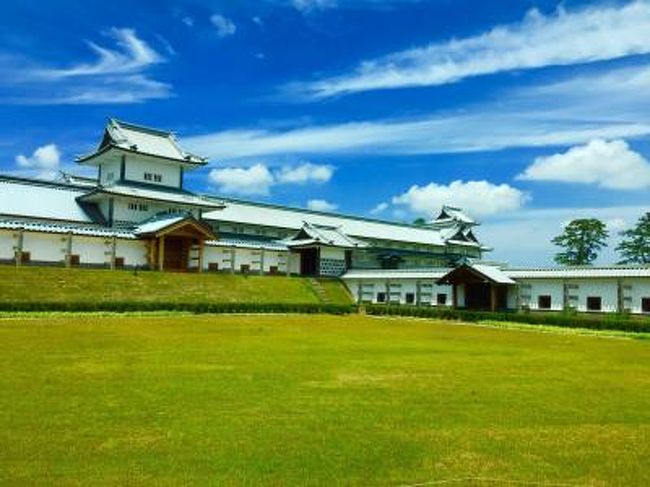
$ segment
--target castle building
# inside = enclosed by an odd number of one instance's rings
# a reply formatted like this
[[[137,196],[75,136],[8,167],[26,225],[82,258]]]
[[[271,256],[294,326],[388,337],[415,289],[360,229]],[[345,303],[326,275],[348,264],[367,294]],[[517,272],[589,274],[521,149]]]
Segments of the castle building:
[[[607,284],[598,310],[650,312],[650,268],[608,268],[601,277],[594,274],[597,269],[561,270],[510,270],[479,263],[489,249],[476,236],[477,223],[457,207],[444,206],[433,220],[419,226],[193,193],[185,188],[185,174],[208,164],[206,159],[183,150],[173,133],[110,119],[96,150],[77,159],[79,165],[96,167],[96,179],[63,173],[56,182],[0,175],[0,261],[20,266],[29,264],[100,267],[115,269],[131,267],[162,271],[217,272],[341,277],[359,301],[431,305],[450,305],[492,309],[523,307],[547,309],[570,306],[580,308],[583,300],[572,285],[573,280],[608,279],[615,283],[615,306],[609,306],[611,282]],[[596,300],[590,299],[584,310],[596,310]],[[543,299],[534,294],[538,288],[544,292]],[[562,283],[561,298],[557,288]]]

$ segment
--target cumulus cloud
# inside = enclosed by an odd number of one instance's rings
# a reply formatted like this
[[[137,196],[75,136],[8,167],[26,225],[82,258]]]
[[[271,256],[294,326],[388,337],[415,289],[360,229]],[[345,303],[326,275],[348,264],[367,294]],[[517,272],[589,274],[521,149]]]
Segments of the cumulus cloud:
[[[36,169],[51,170],[56,169],[60,166],[61,152],[55,144],[47,144],[36,149],[29,157],[22,154],[16,156],[15,160],[17,165],[21,168],[26,169]]]
[[[329,202],[323,199],[312,199],[307,202],[307,208],[311,210],[317,211],[328,212],[335,211],[338,207],[338,205]]]
[[[569,12],[561,8],[551,15],[545,15],[536,9],[530,10],[523,20],[516,24],[498,26],[480,35],[442,42],[394,53],[381,58],[365,61],[350,73],[309,83],[298,83],[292,88],[317,98],[374,90],[449,84],[470,77],[506,71],[601,61],[650,52],[650,39],[646,34],[650,28],[650,1],[638,0],[622,6],[610,5],[589,7]],[[318,3],[304,0],[306,4]]]
[[[231,20],[224,16],[220,14],[215,14],[210,17],[210,21],[216,29],[218,36],[222,38],[234,35],[237,29],[235,24]]]
[[[284,166],[276,175],[276,179],[278,183],[296,184],[317,183],[324,183],[329,181],[333,175],[334,169],[332,166],[326,165],[320,165],[307,162],[297,166]]]
[[[248,195],[268,195],[270,187],[274,184],[274,177],[265,165],[257,164],[248,168],[234,168],[214,169],[209,172],[209,181],[218,186],[221,191],[225,193],[232,193]]]
[[[406,192],[391,199],[393,205],[404,207],[413,214],[431,217],[445,204],[457,206],[462,208],[472,215],[481,216],[491,215],[520,209],[529,198],[525,193],[507,184],[497,185],[484,180],[480,181],[466,181],[457,180],[447,185],[442,185],[432,182],[425,186],[413,185]]]
[[[606,189],[633,190],[650,188],[650,162],[640,154],[632,150],[624,140],[616,140],[608,141],[601,139],[595,139],[584,145],[576,146],[569,149],[565,152],[547,156],[538,157],[517,179],[535,181],[551,181],[586,184],[594,184]]]
[[[334,167],[327,165],[320,165],[306,162],[295,166],[284,166],[278,170],[272,171],[265,164],[259,163],[247,168],[233,168],[213,169],[209,174],[209,181],[224,192],[251,195],[268,195],[272,186],[294,184],[302,185],[310,183],[315,184],[321,184],[329,181],[333,175]]]

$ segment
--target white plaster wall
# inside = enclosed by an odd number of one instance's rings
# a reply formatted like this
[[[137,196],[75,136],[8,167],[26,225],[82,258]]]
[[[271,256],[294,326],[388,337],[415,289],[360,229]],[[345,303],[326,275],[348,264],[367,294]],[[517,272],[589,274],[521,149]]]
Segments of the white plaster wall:
[[[144,241],[138,240],[118,239],[116,242],[116,257],[123,257],[125,266],[143,266],[147,265],[147,249]]]
[[[64,263],[66,244],[67,235],[60,234],[38,233],[25,232],[23,239],[23,252],[30,252],[31,261],[40,261],[58,263]]]
[[[101,164],[101,184],[107,184],[114,183],[120,179],[120,161],[108,161]],[[111,172],[114,178],[110,179],[108,177]]]
[[[587,297],[592,296],[601,297],[602,308],[600,312],[616,312],[618,298],[617,283],[617,279],[568,279],[565,283],[578,285],[578,289],[569,289],[567,294],[579,297],[577,300],[572,300],[568,303],[579,311],[587,311],[586,301]]]
[[[343,249],[324,246],[320,246],[320,258],[325,259],[330,259],[345,260],[345,250]]]
[[[221,258],[225,255],[222,252],[223,249],[220,247],[206,246],[204,248],[203,262],[203,266],[204,270],[208,269],[210,263],[214,263],[218,264],[218,269],[223,270],[225,266]]]
[[[16,245],[17,239],[13,236],[18,232],[11,230],[0,230],[0,259],[6,260],[15,258],[15,253],[14,246]]]
[[[126,156],[125,179],[154,185],[178,188],[180,185],[180,167],[177,165],[145,160],[132,156]],[[153,174],[162,174],[162,182],[156,182],[152,180],[144,180],[144,172],[149,172]]]
[[[289,263],[290,265],[290,273],[293,274],[300,274],[301,260],[300,254],[292,252],[290,255]]]
[[[108,265],[110,261],[110,255],[105,253],[110,250],[110,245],[106,245],[107,238],[76,236],[72,236],[72,254],[79,255],[79,259],[80,265],[87,264],[92,264],[99,265],[104,264]]]
[[[630,309],[632,313],[642,313],[641,302],[642,298],[650,298],[650,278],[643,279],[638,278],[623,279],[623,286],[631,286],[631,288],[623,290],[623,295],[630,298],[629,300],[625,300],[624,303],[625,307]]]
[[[563,310],[564,306],[564,279],[518,279],[519,291],[521,298],[520,304],[529,306],[531,310],[539,310],[538,304],[539,296],[547,295],[551,296],[551,306],[550,310],[559,311]],[[524,299],[523,296],[530,296],[530,299]]]
[[[361,298],[365,301],[370,301],[377,304],[377,293],[386,292],[387,288],[387,279],[345,279],[344,282],[348,289],[355,299],[359,299],[361,291]],[[446,306],[452,306],[452,290],[451,286],[445,285],[438,285],[431,281],[421,281],[421,284],[431,284],[431,287],[421,286],[420,304],[424,306],[437,306],[437,293],[443,293],[447,295],[447,302]],[[406,304],[406,293],[413,293],[415,300],[413,304],[417,302],[417,283],[415,279],[392,279],[388,281],[391,284],[390,291],[393,295],[391,299],[392,303]],[[399,298],[395,295],[399,292]],[[425,296],[428,292],[429,296]]]
[[[116,220],[130,222],[142,222],[161,212],[170,210],[168,209],[177,207],[170,203],[159,203],[147,201],[140,201],[136,199],[131,199],[115,198],[114,206],[113,219]],[[147,205],[148,211],[133,210],[129,209],[128,206],[130,202]]]

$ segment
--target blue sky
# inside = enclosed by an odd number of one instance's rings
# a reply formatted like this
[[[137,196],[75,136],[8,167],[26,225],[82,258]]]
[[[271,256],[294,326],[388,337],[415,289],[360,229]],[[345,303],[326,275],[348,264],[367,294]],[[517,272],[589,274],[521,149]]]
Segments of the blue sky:
[[[650,1],[600,2],[562,1],[394,0],[128,1],[97,2],[20,0],[4,2],[0,33],[0,170],[26,176],[51,177],[59,169],[75,171],[74,156],[92,150],[108,117],[174,130],[187,148],[212,159],[209,167],[188,177],[192,190],[402,221],[432,217],[443,202],[463,206],[483,223],[478,234],[495,249],[490,258],[520,265],[550,264],[554,250],[549,241],[571,218],[592,216],[604,219],[613,235],[634,223],[650,205]],[[601,262],[615,261],[611,248],[601,256]]]

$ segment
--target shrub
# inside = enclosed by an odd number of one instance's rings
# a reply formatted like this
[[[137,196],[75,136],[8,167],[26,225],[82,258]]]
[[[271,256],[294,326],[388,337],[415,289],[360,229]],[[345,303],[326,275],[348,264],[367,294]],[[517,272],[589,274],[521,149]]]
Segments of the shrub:
[[[577,328],[602,329],[646,333],[650,333],[650,320],[640,317],[631,317],[626,314],[594,315],[582,315],[575,313],[527,313],[511,311],[497,312],[479,311],[445,308],[379,305],[365,305],[367,315],[389,315],[406,316],[475,322],[486,320],[499,321],[505,321],[535,325],[542,325]]]

